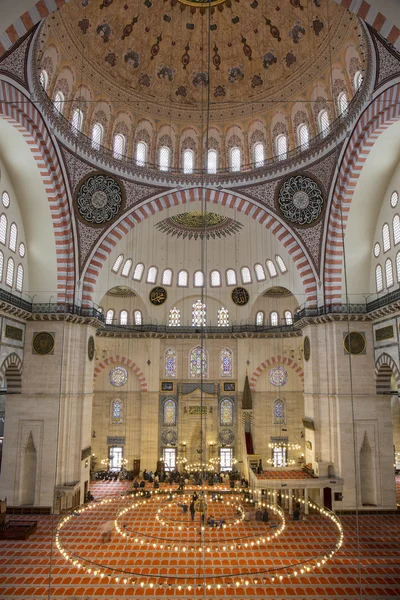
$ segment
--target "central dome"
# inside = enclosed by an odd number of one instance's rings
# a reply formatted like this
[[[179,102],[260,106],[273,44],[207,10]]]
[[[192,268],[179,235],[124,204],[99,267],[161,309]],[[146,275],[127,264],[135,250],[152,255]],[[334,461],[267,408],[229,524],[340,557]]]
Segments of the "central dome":
[[[196,111],[210,96],[213,120],[258,113],[270,108],[269,102],[283,101],[295,96],[312,80],[322,77],[330,64],[331,52],[337,53],[351,33],[351,15],[334,2],[317,0],[289,0],[283,3],[276,0],[216,0],[209,2],[193,0],[144,0],[101,0],[87,3],[80,0],[72,0],[48,21],[48,43],[56,46],[66,60],[83,71],[83,79],[115,100],[133,104],[144,112],[173,117],[181,121],[200,117]]]

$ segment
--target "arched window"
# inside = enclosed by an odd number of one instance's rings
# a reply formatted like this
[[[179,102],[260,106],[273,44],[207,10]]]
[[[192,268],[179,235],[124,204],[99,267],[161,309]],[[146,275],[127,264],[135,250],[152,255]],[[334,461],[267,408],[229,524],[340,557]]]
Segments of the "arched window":
[[[241,165],[241,151],[239,147],[232,147],[230,151],[230,168],[232,172],[236,172],[240,171]]]
[[[185,270],[180,270],[178,274],[178,286],[183,287],[187,287],[188,285],[188,272]]]
[[[92,147],[97,150],[99,150],[103,140],[104,131],[103,126],[99,123],[95,123],[92,128],[92,133],[91,137],[92,143]]]
[[[309,130],[308,126],[304,123],[298,127],[298,141],[301,148],[303,150],[307,149],[309,146]]]
[[[262,142],[258,142],[254,144],[253,149],[253,161],[255,165],[256,168],[261,167],[264,165],[265,155],[264,149],[264,145]]]
[[[40,72],[39,81],[40,79],[40,83],[45,91],[47,90],[49,79],[47,71],[44,69]]]
[[[18,232],[17,227],[15,223],[12,223],[10,228],[9,245],[9,249],[14,252],[16,251],[17,241]]]
[[[136,145],[136,162],[137,166],[142,167],[144,167],[146,163],[147,159],[147,145],[144,141],[139,141]]]
[[[153,266],[151,266],[148,270],[146,282],[149,283],[156,283],[158,272],[158,271],[157,267]]]
[[[202,271],[196,271],[194,274],[194,287],[202,287],[204,284],[204,275]]]
[[[386,223],[383,225],[382,232],[383,248],[384,252],[385,252],[389,251],[391,247],[390,234],[389,227]]]
[[[135,310],[134,313],[134,322],[136,326],[142,325],[143,320],[142,318],[142,314],[140,310]]]
[[[397,245],[400,241],[400,218],[398,214],[396,214],[393,219],[393,231],[394,245]]]
[[[171,151],[169,147],[165,146],[161,146],[159,150],[159,169],[162,171],[168,171],[170,167],[171,157]]]
[[[396,265],[397,277],[397,281],[400,282],[400,251],[399,251],[396,256]],[[2,268],[1,266],[1,270],[2,272]],[[0,280],[1,282],[1,278],[0,276]]]
[[[324,110],[321,110],[318,116],[318,120],[319,132],[323,134],[324,138],[326,136],[329,130],[330,125],[330,121],[328,112],[326,109],[322,109]]]
[[[376,288],[377,292],[381,292],[383,289],[383,276],[382,269],[381,265],[378,264],[376,267],[375,275],[376,283]]]
[[[222,307],[218,310],[217,315],[217,325],[220,327],[224,327],[229,326],[229,312],[227,308],[223,307]]]
[[[171,269],[165,269],[162,274],[162,284],[168,286],[170,286],[172,283],[172,276],[173,274]]]
[[[83,115],[82,111],[78,108],[74,110],[72,117],[72,126],[74,129],[76,133],[81,131],[83,126]]]
[[[125,136],[121,134],[117,134],[114,136],[113,145],[113,154],[114,158],[121,159],[125,151],[125,145],[126,143]]]
[[[251,272],[249,268],[247,267],[242,267],[241,270],[241,275],[242,283],[244,284],[251,283],[252,281]]]
[[[14,260],[10,257],[7,262],[6,282],[7,285],[11,287],[13,286],[14,272]]]
[[[173,398],[169,398],[164,402],[163,411],[163,422],[164,426],[176,426],[176,403]]]
[[[3,279],[3,275],[4,261],[4,256],[2,251],[0,251],[0,283]]]
[[[259,326],[263,326],[264,324],[264,312],[262,311],[258,311],[256,317],[256,325]]]
[[[279,255],[275,255],[275,258],[279,268],[282,274],[284,274],[286,271],[287,273],[287,268],[283,260]]]
[[[214,287],[220,287],[221,285],[221,275],[219,271],[217,270],[213,270],[212,272],[211,270],[210,278],[211,286]]]
[[[277,312],[276,311],[272,311],[270,315],[270,323],[272,327],[278,326],[279,322],[279,317]]]
[[[282,399],[278,398],[273,403],[273,423],[276,424],[285,424],[285,403]]]
[[[377,241],[374,246],[374,250],[373,250],[375,258],[379,257],[381,249],[380,245]]]
[[[120,315],[120,325],[122,325],[126,326],[128,323],[128,312],[125,310],[121,310]]]
[[[131,269],[132,267],[133,261],[130,259],[128,259],[126,260],[121,273],[122,276],[128,277]]]
[[[354,87],[357,92],[360,88],[362,84],[363,80],[363,76],[361,72],[362,71],[357,71],[354,76]]]
[[[254,267],[255,272],[257,281],[264,281],[266,278],[265,272],[263,267],[261,264],[257,263]]]
[[[227,285],[236,285],[237,283],[236,273],[234,269],[228,269],[226,272],[226,277]]]
[[[176,377],[177,373],[177,353],[175,349],[171,348],[166,348],[164,356],[164,377]]]
[[[188,174],[192,174],[194,169],[194,154],[193,150],[189,149],[185,149],[183,155],[183,167],[184,173]]]
[[[223,398],[220,404],[220,426],[233,426],[233,405],[232,401],[228,398]]]
[[[135,267],[134,272],[132,278],[134,280],[141,281],[143,275],[144,269],[144,264],[142,263],[138,263]]]
[[[169,316],[168,325],[174,327],[180,326],[181,315],[179,309],[175,307],[172,307],[169,312]]]
[[[385,265],[386,283],[386,287],[389,288],[394,284],[393,269],[392,261],[389,257],[386,261]]]
[[[116,273],[117,273],[122,263],[124,257],[123,254],[120,254],[116,259],[112,268],[112,271]]]
[[[281,134],[276,137],[275,143],[276,145],[276,153],[280,161],[281,160],[286,159],[288,150],[288,144],[287,137],[285,134]]]
[[[55,96],[54,102],[54,106],[57,111],[62,114],[63,112],[65,98],[62,92],[60,91],[58,91]]]
[[[206,326],[206,305],[201,300],[197,300],[192,307],[192,326]]]
[[[345,92],[341,92],[338,97],[338,103],[339,113],[342,114],[346,113],[348,109],[348,100],[347,95]]]
[[[397,206],[399,199],[399,195],[397,191],[393,191],[391,195],[390,202],[392,208],[394,208]]]
[[[232,364],[233,354],[231,350],[227,348],[223,348],[221,352],[220,359],[221,376],[231,378],[233,375]]]
[[[107,311],[106,316],[106,321],[105,321],[107,325],[111,325],[113,323],[114,315],[114,310],[111,309]]]
[[[122,424],[123,422],[123,402],[121,399],[117,398],[112,401],[111,406],[111,424],[113,425]]]
[[[207,378],[208,370],[208,358],[206,350],[199,345],[191,350],[189,360],[189,376],[192,378],[197,378],[202,376]]]
[[[284,314],[286,325],[292,325],[293,323],[293,317],[291,311],[288,311],[288,310],[284,312]]]
[[[276,268],[272,260],[268,259],[267,261],[266,259],[266,266],[268,270],[270,277],[272,278],[278,275]]]
[[[5,245],[6,244],[7,230],[7,218],[3,213],[0,218],[0,243],[4,244]]]
[[[3,191],[2,196],[2,202],[5,208],[8,208],[10,204],[10,197],[7,191]]]
[[[216,174],[217,172],[218,159],[218,155],[216,150],[210,149],[212,150],[208,150],[207,157],[207,173],[212,174]]]
[[[22,292],[23,286],[24,270],[22,265],[21,264],[17,266],[16,286],[16,290],[20,292]]]

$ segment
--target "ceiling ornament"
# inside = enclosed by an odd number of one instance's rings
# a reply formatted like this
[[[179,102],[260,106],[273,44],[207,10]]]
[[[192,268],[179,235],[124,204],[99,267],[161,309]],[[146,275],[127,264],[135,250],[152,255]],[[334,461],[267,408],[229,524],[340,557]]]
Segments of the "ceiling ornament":
[[[155,225],[159,231],[168,235],[197,240],[198,239],[213,239],[220,238],[235,234],[241,230],[244,225],[230,218],[210,212],[193,211],[176,215],[163,220]]]
[[[224,445],[228,445],[233,444],[235,438],[234,433],[231,429],[220,430],[218,437],[218,440],[220,444]]]
[[[266,291],[263,295],[265,297],[284,297],[291,296],[292,294],[288,289],[280,286],[275,286]]]
[[[317,182],[309,176],[303,175],[289,176],[282,184],[278,190],[277,197],[277,207],[285,219],[290,222],[302,226],[309,226],[315,223],[321,215],[324,207],[324,200],[321,188]]]
[[[134,291],[129,288],[125,286],[116,286],[107,291],[106,295],[108,296],[125,298],[128,297],[136,297],[136,295]]]
[[[128,374],[126,369],[122,367],[118,366],[117,366],[113,368],[112,368],[109,373],[109,380],[112,385],[116,387],[120,387],[126,384],[128,379]]]
[[[44,355],[53,354],[54,350],[55,340],[54,333],[46,332],[37,332],[39,333],[34,333],[32,342],[33,354]]]
[[[171,5],[174,6],[178,2],[182,4],[195,8],[203,8],[205,9],[209,7],[214,7],[222,4],[226,2],[230,7],[232,4],[231,0],[210,0],[206,1],[202,0],[171,0]]]
[[[346,352],[353,355],[357,355],[364,354],[366,349],[366,339],[363,333],[359,332],[350,332],[344,336],[344,340],[343,344]]]
[[[164,429],[161,435],[161,439],[163,443],[163,444],[168,445],[175,446],[177,442],[177,431],[174,429]]]
[[[288,372],[281,366],[276,366],[271,369],[269,373],[269,379],[270,383],[276,387],[280,387],[286,384],[288,380]]]
[[[92,225],[102,225],[111,221],[121,212],[125,202],[125,194],[123,186],[112,176],[105,173],[91,173],[82,180],[78,185],[75,199],[77,211],[83,220]]]

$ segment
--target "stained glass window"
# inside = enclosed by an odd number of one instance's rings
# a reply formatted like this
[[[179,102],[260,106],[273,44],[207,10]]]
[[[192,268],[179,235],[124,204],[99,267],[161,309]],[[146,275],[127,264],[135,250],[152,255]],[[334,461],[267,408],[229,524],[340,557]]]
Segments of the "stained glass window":
[[[207,352],[199,346],[196,346],[190,353],[190,363],[189,367],[190,373],[189,372],[190,377],[207,377],[208,367],[208,361]]]
[[[175,307],[174,306],[171,310],[170,308],[169,316],[169,320],[168,325],[173,327],[180,326],[180,310]]]
[[[120,325],[122,325],[126,326],[128,323],[128,313],[126,310],[122,310],[120,313]]]
[[[171,269],[165,269],[162,274],[162,284],[168,286],[170,286],[172,283],[172,276],[173,274]]]
[[[120,387],[126,384],[128,378],[128,374],[126,369],[122,367],[118,366],[116,366],[111,369],[109,373],[109,380],[111,384],[117,387]]]
[[[134,313],[134,319],[135,325],[142,325],[142,320],[143,322],[142,315],[142,314],[140,310],[135,310]]]
[[[283,400],[279,398],[274,401],[273,406],[273,423],[276,424],[285,424],[285,404]]]
[[[221,401],[220,406],[220,426],[233,426],[233,402],[228,398],[226,398]]]
[[[177,373],[177,354],[176,350],[172,348],[168,348],[165,352],[164,361],[164,369],[165,377],[176,377]]]
[[[123,420],[123,403],[121,399],[117,398],[112,401],[111,412],[111,424],[122,424]]]
[[[278,326],[279,320],[278,314],[276,311],[272,311],[270,315],[270,322],[271,326]]]
[[[142,263],[138,263],[135,267],[132,279],[139,281],[141,280],[143,275],[144,269],[144,264]]]
[[[287,325],[292,325],[293,323],[293,319],[291,311],[285,311],[284,316],[285,316],[285,320]]]
[[[223,377],[227,377],[231,378],[232,376],[232,352],[229,348],[224,348],[221,352],[221,376]]]
[[[229,311],[225,307],[221,307],[218,311],[217,316],[217,320],[218,326],[220,326],[224,327],[229,326]]]
[[[118,272],[119,269],[122,263],[123,259],[123,254],[120,254],[115,261],[113,266],[112,269],[113,272]]]
[[[213,287],[217,287],[221,286],[221,275],[219,271],[217,270],[213,270],[211,273],[210,277],[211,281],[211,286]]]
[[[288,380],[288,374],[286,370],[281,366],[276,366],[271,369],[269,373],[269,380],[271,384],[277,387],[278,387],[282,386],[286,384]]]
[[[251,283],[252,279],[251,278],[251,273],[249,268],[247,267],[242,267],[241,269],[241,273],[242,283],[244,284]]]
[[[114,314],[114,310],[111,309],[107,311],[106,316],[106,324],[112,324],[113,322]]]
[[[205,303],[201,302],[201,300],[197,300],[193,305],[192,310],[192,326],[206,326],[206,307]]]
[[[256,325],[259,326],[263,326],[264,324],[264,312],[262,311],[258,311],[256,317]]]
[[[163,418],[164,426],[175,426],[176,424],[176,404],[174,400],[170,398],[169,398],[164,402],[163,413]]]

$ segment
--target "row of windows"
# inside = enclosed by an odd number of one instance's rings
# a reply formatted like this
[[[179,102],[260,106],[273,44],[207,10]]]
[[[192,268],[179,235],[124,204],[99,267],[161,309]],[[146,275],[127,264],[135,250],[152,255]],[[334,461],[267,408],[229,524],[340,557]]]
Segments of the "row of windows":
[[[392,261],[389,257],[385,263],[385,278],[386,288],[391,288],[394,284],[394,280],[393,265]],[[376,288],[377,292],[381,292],[384,288],[383,275],[383,270],[381,265],[377,263],[375,271]],[[400,252],[398,252],[396,256],[396,266],[397,282],[400,283]]]
[[[192,305],[192,326],[205,326],[207,321],[207,311],[206,304],[199,300]],[[168,326],[173,327],[181,327],[181,312],[178,308],[174,307],[170,309],[168,319]],[[228,309],[221,307],[217,312],[217,326],[222,327],[226,327],[230,325],[230,318]],[[269,325],[274,327],[280,325],[280,319],[277,311],[272,311],[269,316]],[[258,311],[256,317],[256,326],[262,326],[268,325],[264,311]],[[129,312],[124,309],[119,312],[119,325],[128,325],[129,319]],[[142,312],[136,309],[133,313],[133,323],[136,325],[143,325]],[[115,310],[109,309],[106,314],[106,324],[110,325],[115,323]],[[284,312],[283,325],[293,325],[293,316],[290,310]]]
[[[386,222],[382,227],[382,244],[384,253],[389,252],[392,246],[390,230],[389,226]],[[393,218],[392,223],[392,230],[394,246],[400,243],[400,217],[397,213]],[[390,202],[393,209],[396,207],[399,199],[399,195],[397,191],[395,191],[391,194],[391,198]],[[379,242],[375,242],[373,251],[375,257],[378,258],[381,252],[381,246]]]
[[[5,281],[6,285],[12,288],[14,285],[15,263],[12,257],[9,257],[7,261],[6,271],[5,276]],[[24,271],[23,267],[20,263],[17,268],[16,278],[15,283],[15,289],[20,292],[22,292],[23,288]],[[4,256],[2,251],[0,249],[0,282],[3,282],[4,260]]]
[[[0,244],[7,245],[7,234],[8,236],[8,248],[13,252],[17,252],[18,233],[18,229],[16,223],[11,223],[10,229],[8,234],[8,221],[7,216],[3,213],[0,217]],[[2,191],[2,203],[5,208],[8,208],[10,205],[10,197],[7,191]],[[19,254],[23,259],[26,250],[23,242],[20,242],[18,249]]]
[[[189,351],[189,373],[191,377],[198,376],[200,372],[199,370],[201,366],[199,362],[201,355],[203,356],[203,368],[206,373],[208,370],[208,355],[207,351],[198,346]],[[177,377],[178,359],[177,351],[173,348],[166,348],[164,355],[164,377]],[[220,367],[220,373],[221,377],[233,377],[233,352],[228,348],[223,348],[220,353],[219,361]]]
[[[264,266],[260,263],[255,263],[254,268],[255,278],[258,283],[266,280],[267,276]],[[220,287],[222,284],[222,276],[220,270],[214,270],[210,272],[210,283],[211,287]],[[226,270],[225,277],[227,286],[237,285],[238,281],[236,270],[231,268]],[[152,266],[147,269],[146,283],[153,284],[157,283],[158,269],[156,266]],[[173,270],[168,268],[163,270],[161,278],[161,284],[168,286],[172,285],[173,279]],[[180,287],[188,287],[189,283],[189,273],[185,270],[178,271],[177,284]],[[251,271],[249,267],[242,267],[240,270],[241,280],[243,284],[251,284],[253,280]],[[203,287],[205,284],[205,276],[203,271],[199,270],[194,272],[193,279],[193,283],[194,287]],[[133,271],[132,279],[138,281],[142,280],[145,269],[144,263],[137,263]],[[268,274],[271,279],[279,275],[274,263],[271,259],[267,259],[265,263]],[[132,259],[126,259],[121,271],[121,275],[128,278],[132,269],[133,263]],[[122,254],[117,257],[112,268],[113,273],[118,273],[124,259]],[[282,258],[276,254],[275,259],[282,274],[287,273],[287,268]]]

